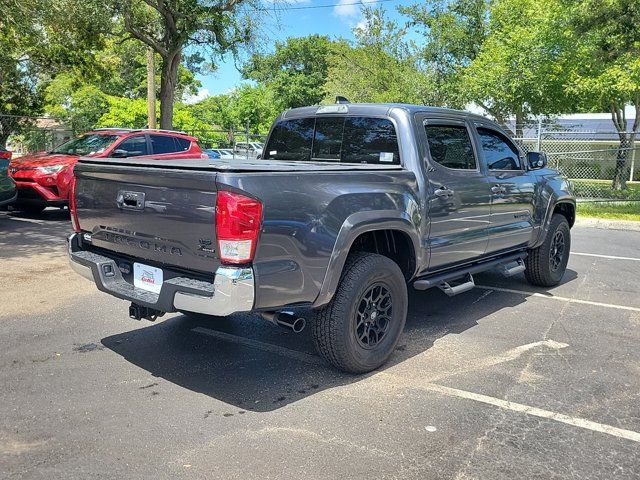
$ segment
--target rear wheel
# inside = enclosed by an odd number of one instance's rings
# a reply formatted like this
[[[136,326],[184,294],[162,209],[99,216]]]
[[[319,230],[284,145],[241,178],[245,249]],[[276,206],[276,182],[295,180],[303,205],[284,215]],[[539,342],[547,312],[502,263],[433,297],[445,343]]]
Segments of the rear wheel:
[[[375,254],[358,252],[350,256],[346,264],[336,293],[330,303],[317,312],[313,332],[314,343],[319,354],[338,369],[352,373],[364,373],[375,369],[384,364],[393,352],[403,330],[406,319],[408,301],[406,281],[398,265],[389,258]]]
[[[563,278],[569,258],[571,241],[570,234],[570,228],[566,218],[562,215],[558,214],[554,214],[551,220],[548,232],[544,242],[538,248],[530,250],[529,254],[525,261],[526,266],[525,275],[528,282],[537,286],[549,287],[557,285]]]

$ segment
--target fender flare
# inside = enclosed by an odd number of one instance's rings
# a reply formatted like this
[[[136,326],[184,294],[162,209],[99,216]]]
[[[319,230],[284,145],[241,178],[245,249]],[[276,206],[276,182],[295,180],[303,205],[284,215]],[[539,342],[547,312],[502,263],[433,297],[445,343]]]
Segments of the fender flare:
[[[574,210],[574,217],[575,219],[576,202],[574,197],[568,194],[566,195],[556,196],[552,196],[549,201],[547,210],[543,221],[541,230],[536,242],[529,248],[535,248],[542,244],[546,238],[554,211],[557,206],[561,204],[568,204],[572,206]],[[571,228],[574,225],[570,225]]]
[[[355,213],[347,217],[339,230],[318,296],[314,302],[312,307],[320,307],[330,302],[337,289],[346,260],[352,246],[357,237],[366,232],[381,230],[397,230],[408,235],[413,246],[413,250],[416,260],[416,270],[420,262],[420,242],[415,225],[411,221],[409,216],[406,212],[394,211],[364,211]]]

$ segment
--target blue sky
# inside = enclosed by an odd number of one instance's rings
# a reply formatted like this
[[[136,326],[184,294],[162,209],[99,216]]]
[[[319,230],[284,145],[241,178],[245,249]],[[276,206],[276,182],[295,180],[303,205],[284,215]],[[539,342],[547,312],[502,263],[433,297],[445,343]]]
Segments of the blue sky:
[[[305,36],[311,34],[320,34],[335,37],[354,38],[351,31],[361,19],[360,5],[353,5],[358,0],[289,0],[285,3],[281,0],[276,3],[272,0],[266,0],[266,4],[272,3],[275,9],[279,9],[281,13],[277,15],[269,14],[265,20],[263,28],[268,39],[266,48],[272,49],[275,41],[292,37]],[[219,64],[218,70],[213,74],[198,77],[203,86],[197,98],[227,92],[242,81],[232,59],[228,58]],[[389,18],[401,18],[395,9],[400,5],[408,5],[419,2],[419,0],[386,0],[380,3],[364,0],[365,4],[373,6],[382,5],[388,13]],[[328,8],[307,8],[307,7],[329,6]],[[255,15],[263,15],[262,12]]]

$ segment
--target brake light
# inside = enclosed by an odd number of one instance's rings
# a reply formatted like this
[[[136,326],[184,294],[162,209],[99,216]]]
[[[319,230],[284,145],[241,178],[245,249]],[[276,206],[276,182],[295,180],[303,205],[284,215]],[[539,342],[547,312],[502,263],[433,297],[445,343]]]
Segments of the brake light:
[[[76,233],[80,233],[81,230],[77,214],[75,194],[76,194],[76,180],[75,176],[73,176],[71,182],[70,188],[69,207],[72,224],[73,229]]]
[[[241,264],[253,261],[262,219],[262,203],[255,199],[240,194],[227,191],[218,191],[216,207],[216,230],[220,260],[224,263]]]

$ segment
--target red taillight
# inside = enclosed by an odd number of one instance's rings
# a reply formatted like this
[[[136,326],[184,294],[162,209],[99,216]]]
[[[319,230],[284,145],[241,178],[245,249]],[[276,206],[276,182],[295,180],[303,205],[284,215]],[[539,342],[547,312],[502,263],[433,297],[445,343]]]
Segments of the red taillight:
[[[73,230],[78,233],[81,232],[79,221],[77,216],[76,205],[75,193],[76,185],[76,180],[75,175],[71,181],[70,189],[69,204],[69,209],[70,211]]]
[[[239,194],[228,191],[218,191],[216,207],[216,230],[220,260],[225,263],[241,264],[251,262],[254,257],[258,237],[261,226],[262,212],[262,203],[255,199]]]

